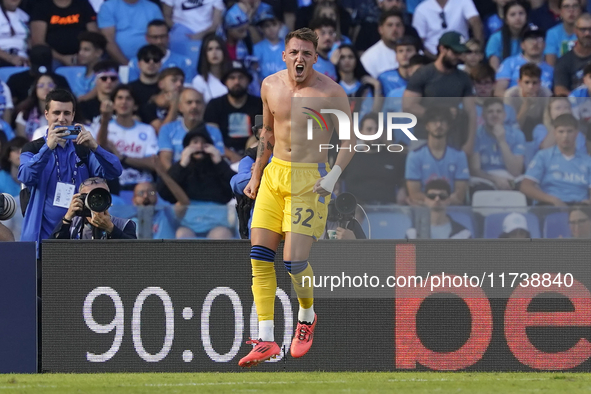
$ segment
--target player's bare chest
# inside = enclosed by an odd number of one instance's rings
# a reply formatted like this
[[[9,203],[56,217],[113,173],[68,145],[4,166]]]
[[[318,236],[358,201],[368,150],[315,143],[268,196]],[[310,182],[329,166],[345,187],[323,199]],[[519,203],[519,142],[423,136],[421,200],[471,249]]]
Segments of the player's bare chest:
[[[305,89],[296,91],[287,90],[283,92],[276,92],[268,102],[270,110],[276,120],[290,120],[294,110],[301,109],[307,98],[314,98],[317,100],[320,95],[318,91],[314,89]]]

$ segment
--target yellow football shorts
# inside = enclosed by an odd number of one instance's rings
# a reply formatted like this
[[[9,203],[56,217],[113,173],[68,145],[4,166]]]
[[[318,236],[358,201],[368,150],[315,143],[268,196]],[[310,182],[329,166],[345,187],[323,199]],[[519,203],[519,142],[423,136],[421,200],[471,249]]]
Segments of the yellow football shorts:
[[[330,199],[330,195],[325,197],[313,192],[313,188],[317,180],[325,176],[330,169],[328,163],[291,163],[274,157],[265,169],[257,195],[252,219],[251,228],[260,228],[267,229],[280,234],[291,232],[311,236],[318,240],[324,232]]]

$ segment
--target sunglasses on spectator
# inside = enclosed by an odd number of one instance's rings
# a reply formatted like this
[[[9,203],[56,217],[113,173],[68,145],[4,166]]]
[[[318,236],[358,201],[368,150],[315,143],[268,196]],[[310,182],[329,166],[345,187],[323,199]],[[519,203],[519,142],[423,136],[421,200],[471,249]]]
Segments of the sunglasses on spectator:
[[[112,81],[118,81],[118,76],[101,76],[100,79],[101,81],[106,82],[109,80]]]
[[[141,59],[142,61],[148,63],[152,61],[155,63],[157,63],[161,62],[162,58],[160,57],[154,57],[146,56]]]
[[[446,29],[447,29],[448,26],[446,20],[445,13],[442,11],[439,15],[439,16],[441,19],[441,28]]]
[[[35,86],[38,88],[44,88],[46,87],[52,89],[56,87],[57,86],[53,83],[39,83]]]
[[[450,196],[446,193],[429,193],[425,196],[429,199],[432,200],[434,200],[439,197],[440,200],[443,201],[445,200]]]
[[[464,53],[468,55],[471,54],[479,54],[482,52],[479,50],[469,50],[465,52]]]
[[[104,179],[100,178],[96,178],[94,179],[88,179],[82,182],[81,185],[82,186],[90,186],[94,184],[102,184],[107,182]]]

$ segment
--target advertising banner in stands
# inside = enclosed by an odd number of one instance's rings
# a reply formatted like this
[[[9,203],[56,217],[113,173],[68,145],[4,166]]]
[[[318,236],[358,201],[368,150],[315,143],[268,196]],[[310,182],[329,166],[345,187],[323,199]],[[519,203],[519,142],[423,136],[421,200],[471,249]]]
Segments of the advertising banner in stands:
[[[589,371],[591,310],[590,242],[581,240],[530,240],[358,241],[323,240],[314,245],[309,260],[314,269],[315,307],[318,317],[313,346],[305,358],[293,359],[288,353],[297,318],[298,302],[292,295],[290,279],[283,266],[281,246],[276,257],[277,287],[275,310],[275,339],[284,352],[275,360],[257,366],[258,371],[392,371],[396,370],[477,371]],[[42,371],[53,372],[152,372],[239,371],[238,360],[249,352],[248,338],[258,338],[257,316],[251,289],[250,244],[245,241],[47,241],[43,247]]]
[[[36,295],[37,283],[36,254],[35,243],[0,242],[0,373],[37,373],[37,299]]]

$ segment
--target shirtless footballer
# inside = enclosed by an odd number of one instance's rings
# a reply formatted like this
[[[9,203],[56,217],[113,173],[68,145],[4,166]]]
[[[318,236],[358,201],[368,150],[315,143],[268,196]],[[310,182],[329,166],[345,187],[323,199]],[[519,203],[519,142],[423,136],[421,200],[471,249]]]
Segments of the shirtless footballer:
[[[328,130],[318,127],[313,129],[313,139],[307,140],[307,117],[295,102],[296,113],[292,113],[292,98],[302,98],[302,107],[311,108],[318,112],[322,109],[338,109],[351,117],[349,102],[343,88],[326,76],[315,71],[312,66],[318,59],[317,49],[318,38],[312,30],[304,28],[287,34],[285,41],[286,46],[283,56],[287,69],[267,77],[263,82],[261,92],[263,104],[263,124],[257,156],[251,179],[244,191],[244,195],[256,200],[251,227],[251,258],[253,282],[252,288],[259,319],[259,340],[253,339],[247,343],[255,345],[252,351],[238,362],[241,367],[251,367],[280,354],[280,349],[274,340],[274,307],[277,284],[274,266],[275,254],[280,241],[285,238],[283,259],[297,293],[300,306],[297,327],[291,346],[291,355],[295,358],[304,356],[311,347],[317,319],[313,306],[313,290],[310,285],[304,287],[301,280],[303,276],[313,277],[313,271],[307,260],[313,243],[324,231],[330,195],[341,173],[350,161],[354,153],[349,141],[341,141],[341,147],[334,168],[330,171],[327,162],[327,151],[319,149],[320,145],[329,143],[333,128],[332,116],[325,114]],[[272,154],[272,162],[266,166]]]

